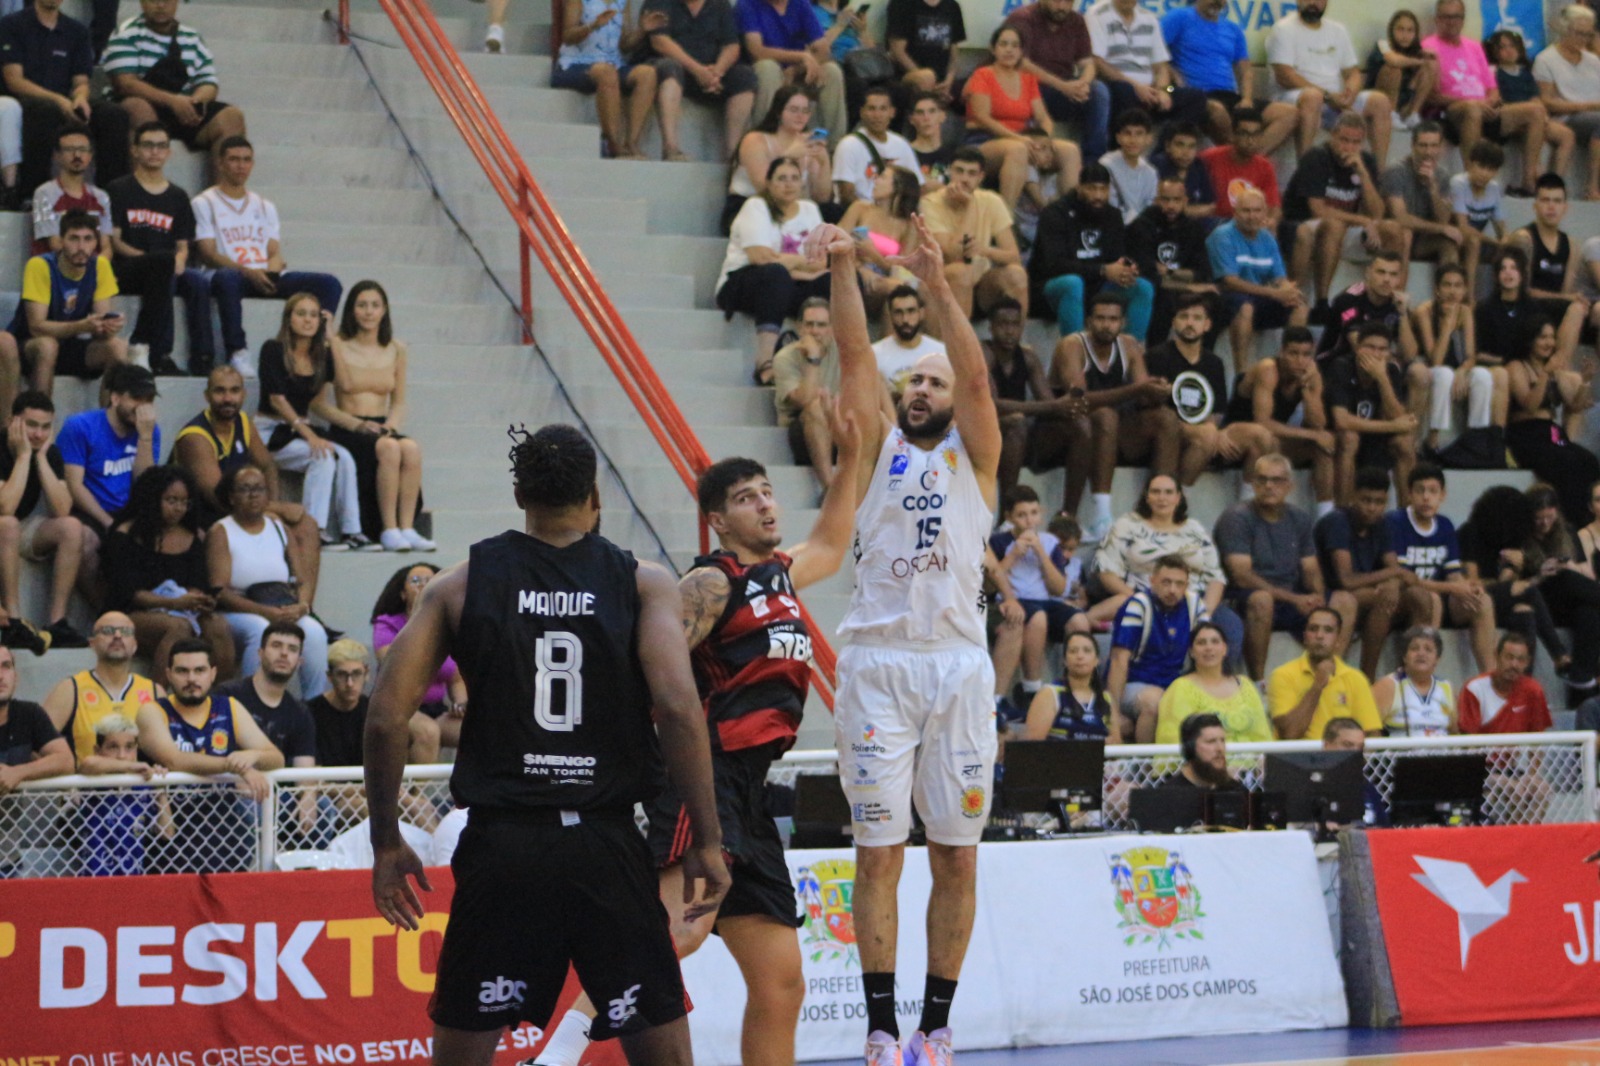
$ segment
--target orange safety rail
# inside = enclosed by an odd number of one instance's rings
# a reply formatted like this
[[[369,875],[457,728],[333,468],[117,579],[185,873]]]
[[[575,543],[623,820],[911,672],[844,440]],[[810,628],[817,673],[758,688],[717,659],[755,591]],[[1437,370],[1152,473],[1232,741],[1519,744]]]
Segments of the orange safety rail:
[[[611,371],[692,497],[698,475],[711,464],[710,458],[602,287],[556,211],[549,203],[454,47],[450,44],[425,0],[378,0],[518,228],[524,343],[532,343],[532,255],[538,260]],[[825,704],[832,710],[836,656],[802,604],[801,613],[813,636],[813,683]],[[340,0],[339,40],[348,41],[349,19],[348,0]],[[709,547],[708,529],[702,519],[699,534],[702,552]]]

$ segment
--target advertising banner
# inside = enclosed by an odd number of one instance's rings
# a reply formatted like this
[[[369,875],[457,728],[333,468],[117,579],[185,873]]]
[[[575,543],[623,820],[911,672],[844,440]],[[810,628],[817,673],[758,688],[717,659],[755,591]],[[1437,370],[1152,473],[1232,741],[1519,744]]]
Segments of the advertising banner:
[[[1586,857],[1600,848],[1600,828],[1588,823],[1564,825],[1425,829],[1368,833],[1379,913],[1403,1025],[1427,1025],[1593,1015],[1600,1000],[1600,883]]]

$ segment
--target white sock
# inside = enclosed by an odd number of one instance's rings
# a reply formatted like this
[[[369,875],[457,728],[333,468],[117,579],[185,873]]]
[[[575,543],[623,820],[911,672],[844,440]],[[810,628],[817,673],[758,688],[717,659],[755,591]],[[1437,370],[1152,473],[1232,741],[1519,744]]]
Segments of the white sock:
[[[1110,521],[1112,517],[1112,498],[1110,493],[1092,493],[1092,499],[1096,521]]]
[[[581,1012],[570,1009],[561,1020],[551,1038],[535,1060],[540,1066],[578,1066],[579,1061],[589,1044],[590,1018]]]
[[[1330,500],[1316,502],[1315,514],[1318,519],[1333,511],[1335,506],[1334,502]]]
[[[1028,679],[1024,678],[1021,683],[1023,692],[1029,694],[1035,694],[1040,691],[1042,685],[1042,681],[1038,679]]]

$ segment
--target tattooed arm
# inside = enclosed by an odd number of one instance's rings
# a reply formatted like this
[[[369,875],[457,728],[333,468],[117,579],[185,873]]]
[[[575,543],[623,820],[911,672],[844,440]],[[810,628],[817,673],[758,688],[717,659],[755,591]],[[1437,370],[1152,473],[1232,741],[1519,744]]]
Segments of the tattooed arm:
[[[730,586],[725,572],[711,567],[701,567],[692,570],[680,580],[679,589],[682,601],[682,621],[688,645],[691,650],[706,638],[721,617],[730,596]]]

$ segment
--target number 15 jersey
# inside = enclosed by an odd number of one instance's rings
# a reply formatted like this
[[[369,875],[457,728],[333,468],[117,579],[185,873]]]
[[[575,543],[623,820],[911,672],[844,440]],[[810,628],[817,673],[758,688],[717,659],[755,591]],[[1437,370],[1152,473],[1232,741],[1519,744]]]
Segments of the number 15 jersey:
[[[634,556],[594,533],[561,548],[514,530],[472,545],[465,602],[452,651],[471,695],[450,787],[457,806],[506,809],[557,808],[579,811],[624,811],[659,792],[665,780],[648,689],[637,653],[636,628],[640,607]]]
[[[839,630],[841,636],[899,643],[960,641],[986,648],[981,572],[985,542],[992,517],[957,429],[952,427],[936,447],[927,451],[907,441],[899,427],[891,430],[884,441],[871,481],[856,514],[855,583],[850,610]]]

